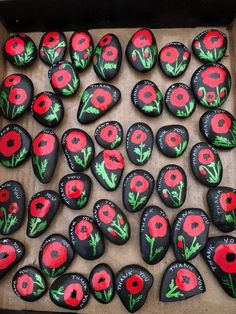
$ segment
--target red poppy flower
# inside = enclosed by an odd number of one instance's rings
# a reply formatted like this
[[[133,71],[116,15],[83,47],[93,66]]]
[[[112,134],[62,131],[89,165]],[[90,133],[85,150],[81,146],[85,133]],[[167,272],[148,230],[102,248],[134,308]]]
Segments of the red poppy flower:
[[[80,220],[76,225],[74,231],[79,240],[83,241],[89,238],[93,230],[93,226],[91,222],[84,220]]]
[[[187,90],[181,87],[178,87],[173,89],[170,95],[170,102],[173,106],[180,107],[184,107],[188,103],[190,98],[189,94]]]
[[[76,307],[79,306],[79,305],[82,300],[84,295],[83,290],[83,289],[80,283],[72,283],[67,286],[66,287],[64,291],[64,302],[68,305],[72,307]]]
[[[199,41],[195,41],[194,43],[194,47],[197,48],[199,48],[201,45]]]
[[[179,56],[179,53],[177,48],[169,46],[163,48],[160,53],[160,60],[163,62],[171,64],[176,62]]]
[[[142,29],[138,31],[133,35],[132,40],[133,45],[138,48],[142,48],[146,46],[151,46],[152,44],[152,35],[149,30],[145,29]]]
[[[107,110],[107,108],[111,105],[113,98],[111,93],[107,90],[101,88],[97,88],[93,93],[93,95],[90,101],[91,101],[92,105],[98,109],[102,111]]]
[[[141,292],[144,286],[144,282],[141,276],[137,274],[134,274],[130,276],[125,282],[126,287],[128,291],[132,294],[137,294]]]
[[[214,100],[215,102],[216,97],[216,93],[213,91],[208,91],[206,94],[206,101],[209,103],[213,102]]]
[[[183,60],[187,60],[189,58],[190,54],[188,51],[185,51],[183,55]]]
[[[47,215],[49,211],[51,206],[51,202],[46,198],[42,196],[41,196],[34,198],[30,203],[30,208],[29,208],[31,216],[39,218],[43,218]]]
[[[149,85],[145,85],[144,87],[139,89],[138,92],[138,97],[143,103],[148,104],[149,104],[155,100],[156,100],[157,96],[156,97],[156,92],[153,86]]]
[[[22,143],[21,135],[16,131],[10,131],[6,133],[0,138],[0,154],[1,154],[6,157],[9,157],[16,153],[21,147]]]
[[[145,133],[144,131],[137,129],[139,130],[134,130],[132,133],[131,138],[131,142],[137,145],[138,145],[146,141],[147,137],[146,131]]]
[[[10,204],[8,208],[8,212],[12,214],[16,214],[19,210],[19,206],[17,202],[14,202]]]
[[[108,46],[110,47],[106,47],[103,52],[102,54],[102,58],[106,61],[111,62],[109,61],[114,61],[117,57],[118,56],[118,52],[117,48],[116,48],[112,46]]]
[[[39,114],[39,115],[43,115],[44,114],[48,111],[52,104],[52,100],[51,99],[48,95],[44,94],[40,94],[33,102],[32,107],[33,111]]]
[[[25,44],[23,40],[18,37],[11,37],[13,38],[9,38],[5,43],[5,52],[10,55],[13,56],[15,56],[21,54],[25,51]]]
[[[102,139],[103,140],[109,143],[112,143],[116,138],[118,134],[118,132],[117,128],[113,125],[108,125],[104,127],[103,127],[100,132],[100,136]]]
[[[221,48],[223,44],[224,38],[223,36],[220,32],[216,31],[210,31],[212,32],[207,32],[203,39],[203,43],[207,50],[208,49],[210,50],[214,49]]]
[[[230,118],[227,114],[221,113],[216,113],[211,120],[211,125],[213,132],[220,134],[225,134],[229,132],[232,122]]]
[[[205,225],[203,219],[200,215],[188,215],[185,219],[183,225],[183,230],[191,237],[196,237],[203,233],[205,229]]]
[[[225,96],[225,91],[220,91],[220,98],[224,98]]]
[[[99,46],[103,47],[109,45],[112,40],[112,36],[108,34],[107,34],[103,36],[100,40],[98,44]]]
[[[116,215],[116,213],[115,211],[110,205],[106,204],[104,205],[99,209],[98,214],[99,220],[106,224],[110,224]]]
[[[10,245],[4,244],[0,244],[0,270],[6,269],[9,266],[15,262],[16,258],[16,251],[14,247]]]
[[[213,259],[216,264],[220,267],[223,272],[230,273],[236,273],[236,244],[220,244],[216,249],[214,253]]]
[[[66,136],[65,143],[66,141],[66,148],[70,151],[75,153],[79,151],[80,151],[85,148],[87,144],[87,140],[86,136],[83,132],[74,130],[74,131],[69,132]]]
[[[131,179],[130,183],[130,187],[131,191],[139,193],[144,193],[149,187],[149,183],[147,179],[145,179],[145,177],[141,175],[136,175]]]
[[[200,172],[201,175],[206,175],[206,170],[205,169],[201,169]]]
[[[74,51],[78,51],[80,52],[85,50],[89,48],[91,44],[91,40],[90,36],[86,33],[82,32],[77,32],[75,33],[74,33],[71,39],[71,44],[72,48]]]
[[[9,94],[9,100],[12,104],[19,105],[23,104],[26,100],[28,96],[27,95],[26,91],[24,89],[20,88],[15,88],[11,89],[11,90]]]
[[[60,34],[57,32],[49,32],[45,34],[44,33],[42,40],[42,46],[43,46],[49,49],[53,48],[58,45],[58,44],[60,40]]]
[[[16,288],[20,295],[23,296],[29,296],[33,294],[34,288],[34,282],[32,278],[27,274],[23,274],[19,276],[16,281]]]
[[[55,141],[55,137],[51,134],[43,133],[39,133],[41,134],[37,135],[33,142],[33,150],[34,154],[39,156],[43,156],[51,154],[54,150]]]
[[[66,197],[70,198],[75,199],[79,198],[84,190],[84,185],[83,181],[82,181],[78,179],[74,179],[76,180],[71,180],[66,182],[65,187],[65,191]]]
[[[21,79],[22,78],[18,75],[12,74],[14,75],[10,75],[6,77],[4,81],[4,85],[9,88],[10,87],[14,86],[20,83]]]
[[[164,181],[166,185],[172,188],[180,184],[180,183],[183,179],[182,174],[178,169],[174,169],[172,170],[167,170],[164,176]]]
[[[102,291],[108,289],[110,285],[111,280],[111,276],[104,270],[101,271],[96,273],[95,273],[92,278],[92,286],[95,291]]]
[[[103,157],[105,165],[105,166],[108,170],[112,170],[123,169],[124,167],[124,159],[122,155],[119,151],[114,149],[115,150],[104,150],[103,153]]]
[[[181,136],[178,133],[173,131],[174,132],[167,133],[164,139],[165,143],[170,147],[175,147],[180,144],[182,139],[181,140]]]
[[[110,235],[113,235],[111,236],[116,237],[116,232],[112,230],[109,230]]]
[[[197,93],[200,98],[203,94],[203,92],[200,88],[197,92]]]
[[[184,244],[182,240],[179,240],[177,241],[177,245],[181,250],[184,246]]]
[[[210,163],[214,162],[215,159],[214,154],[210,149],[201,149],[198,153],[198,160],[201,164],[206,165],[210,164]]]
[[[232,211],[236,209],[236,194],[233,192],[225,192],[221,193],[219,198],[219,202],[224,211],[228,212]]]
[[[72,77],[69,71],[62,69],[63,70],[59,70],[53,73],[52,78],[51,76],[52,85],[56,88],[60,89],[66,87],[68,83],[72,80]]]
[[[190,291],[196,288],[198,283],[196,275],[191,271],[187,269],[179,269],[176,274],[175,282],[179,289],[183,291]]]
[[[9,197],[10,197],[10,193],[8,189],[2,189],[0,192],[0,203],[4,203],[4,202],[8,201]]]
[[[204,84],[211,87],[211,88],[215,88],[221,84],[225,82],[226,76],[227,75],[225,70],[223,68],[214,66],[210,66],[203,71],[202,70],[201,76]]]
[[[151,218],[150,219],[148,223],[148,227],[149,233],[152,237],[156,238],[160,237],[164,237],[166,235],[168,226],[167,220],[163,217],[159,215],[156,215]]]
[[[43,250],[42,261],[45,266],[52,269],[55,269],[61,266],[66,262],[67,258],[67,249],[64,245],[60,243],[55,241],[46,245]]]

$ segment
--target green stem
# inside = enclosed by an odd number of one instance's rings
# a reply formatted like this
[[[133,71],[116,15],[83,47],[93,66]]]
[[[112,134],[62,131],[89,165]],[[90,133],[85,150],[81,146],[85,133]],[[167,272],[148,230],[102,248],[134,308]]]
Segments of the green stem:
[[[50,107],[50,108],[53,113],[54,116],[57,121],[59,121],[58,117],[55,111],[54,110],[53,106]]]
[[[37,228],[36,228],[38,223],[42,222],[41,221],[41,219],[40,218],[36,218],[35,222],[34,222],[33,226],[30,230],[30,236],[34,236],[37,232]]]
[[[126,231],[123,230],[121,226],[118,217],[115,223],[115,221],[114,221],[111,223],[112,227],[118,228],[116,229],[119,230],[115,232],[123,239],[126,239],[128,235]]]
[[[79,115],[79,119],[81,119],[82,116],[85,111],[90,99],[93,97],[93,93],[92,96],[91,94],[83,105],[81,111]]]
[[[39,157],[37,154],[33,159],[34,164],[37,166],[38,171],[41,178],[43,178],[43,174],[44,172],[40,164],[39,163]]]
[[[153,247],[155,242],[155,238],[153,236],[150,243],[149,256],[149,260],[152,261],[157,253],[154,253],[153,255]]]
[[[96,254],[96,248],[97,242],[94,236],[92,234],[90,235],[91,241],[91,245],[93,249],[93,256],[97,255]]]
[[[103,179],[110,188],[115,188],[115,184],[116,186],[115,182],[116,180],[115,176],[113,180],[112,180],[109,178],[104,166],[104,160],[100,165],[99,163],[100,167],[100,171],[101,171],[100,175],[101,175]]]
[[[208,173],[210,177],[213,181],[215,184],[217,181],[217,173],[215,177],[214,174],[209,170],[207,166],[205,166],[201,165],[200,168],[200,170],[203,169]],[[215,167],[214,168],[215,170]]]

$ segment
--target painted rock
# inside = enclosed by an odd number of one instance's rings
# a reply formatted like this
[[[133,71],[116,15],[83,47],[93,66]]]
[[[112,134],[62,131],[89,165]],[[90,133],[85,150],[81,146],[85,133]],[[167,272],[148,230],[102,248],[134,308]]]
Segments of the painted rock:
[[[43,190],[33,195],[29,202],[28,209],[28,217],[27,232],[27,236],[31,238],[35,238],[39,236],[47,230],[53,219],[59,207],[60,203],[60,198],[58,193],[54,191],[50,190]]]
[[[31,144],[32,140],[28,132],[24,128],[19,125],[15,124],[9,124],[2,128],[0,132],[0,163],[4,166],[8,168],[14,168],[18,166],[24,162],[30,155],[31,149]]]
[[[39,264],[41,269],[46,276],[51,277],[56,277],[60,275],[65,272],[70,265],[72,261],[74,256],[74,252],[70,242],[67,238],[62,235],[58,234],[52,234],[46,238],[43,242],[40,249],[39,254]]]
[[[163,203],[168,207],[173,208],[177,208],[181,207],[184,203],[186,198],[187,188],[187,178],[185,173],[183,169],[177,165],[171,164],[162,168],[159,173],[157,180],[157,191]]]
[[[67,61],[58,61],[60,62],[54,64],[49,68],[48,75],[50,82],[51,85],[53,89],[58,95],[65,96],[69,96],[74,95],[79,87],[80,83],[80,80],[78,75],[77,70],[73,64]]]
[[[81,173],[73,174],[75,173],[66,175],[60,180],[59,185],[59,193],[64,204],[71,209],[77,210],[81,209],[87,205],[90,195],[92,182],[89,176],[85,174]]]
[[[12,288],[14,293],[24,301],[33,302],[40,299],[46,292],[47,288],[47,283],[45,278],[41,272],[36,268],[31,266],[24,266],[16,272],[12,280]]]
[[[184,126],[180,125],[167,125],[169,126],[164,126],[160,128],[157,132],[156,137],[156,143],[158,148],[165,156],[173,158],[181,156],[185,151],[188,145],[189,139],[189,135],[188,131]]]
[[[87,260],[94,260],[102,256],[105,250],[105,245],[104,241],[103,236],[97,224],[91,217],[83,215],[74,218],[69,226],[69,235],[73,245],[75,252],[83,258]]]
[[[126,48],[126,57],[131,66],[136,70],[140,72],[147,72],[152,69],[155,65],[157,61],[157,47],[156,40],[153,33],[148,29],[144,28],[135,32],[129,41]]]
[[[69,166],[72,171],[79,172],[85,170],[89,168],[94,157],[95,151],[93,140],[91,138],[88,133],[81,129],[75,128],[66,130],[63,135],[61,140],[62,148]]]
[[[172,302],[184,300],[197,295],[206,291],[204,282],[202,277],[196,267],[191,264],[187,262],[183,263],[178,262],[174,262],[168,266],[163,276],[161,284],[160,293],[160,301],[165,302]]]
[[[53,175],[56,167],[58,156],[59,141],[57,136],[52,130],[48,129],[43,129],[34,139],[32,145],[32,164],[34,173],[38,180],[42,183],[49,183]]]
[[[152,129],[146,124],[142,122],[139,122],[134,124],[128,129],[126,137],[126,149],[129,159],[133,164],[138,165],[142,165],[146,164],[151,157],[154,139],[154,137]]]
[[[49,291],[49,295],[52,302],[60,307],[72,310],[79,310],[84,308],[87,304],[89,300],[90,296],[90,292],[88,280],[81,274],[77,273],[68,273],[61,276],[54,281],[51,286]]]
[[[165,256],[168,250],[170,242],[170,226],[168,218],[163,210],[156,206],[149,206],[144,209],[141,217],[140,224],[140,251],[143,259],[147,264],[153,265],[161,261]]]
[[[194,145],[191,150],[190,155],[190,161],[191,169],[194,175],[198,181],[205,185],[209,187],[214,187],[220,184],[222,178],[223,172],[223,166],[219,155],[215,148],[210,145],[203,142],[201,142]]]
[[[227,39],[226,35],[222,32],[218,30],[214,29],[210,29],[202,32],[195,37],[192,43],[192,50],[195,56],[199,59],[204,62],[218,62],[222,59],[225,54],[227,47]]]
[[[94,205],[93,211],[94,217],[98,225],[102,231],[104,236],[112,243],[118,245],[123,245],[129,240],[131,231],[130,229],[130,225],[125,214],[123,212],[115,203],[106,199],[102,199],[97,201]]]
[[[20,74],[11,74],[5,78],[0,88],[0,111],[1,115],[10,120],[15,120],[19,118],[23,115],[30,105],[33,97],[34,87],[32,82],[26,75]]]
[[[102,187],[108,191],[112,191],[116,189],[117,189],[121,179],[125,165],[124,157],[123,156],[118,150],[114,149],[113,150],[105,149],[98,154],[93,161],[91,167],[91,171],[96,179],[100,183]]]
[[[135,212],[139,211],[145,207],[149,200],[152,194],[154,187],[155,182],[153,176],[148,171],[140,169],[132,171],[128,173],[123,182],[122,194],[122,198],[124,206],[129,212]]]
[[[25,193],[23,187],[19,182],[10,180],[4,183],[0,186],[0,234],[5,235],[11,234],[20,228],[23,222],[24,217],[25,213]]]
[[[72,34],[72,35],[70,39],[70,49],[69,47],[71,60],[73,64],[78,70],[79,71],[83,71],[87,69],[91,63],[94,50],[94,45],[93,40],[90,33],[86,31],[77,31]]]
[[[36,46],[34,42],[30,37],[26,35],[21,33],[22,34],[14,34],[12,35],[5,41],[4,46],[4,54],[6,59],[13,65],[19,67],[24,67],[32,63],[37,57],[37,50]]]
[[[187,261],[195,258],[204,247],[206,243],[208,237],[210,222],[208,217],[204,211],[198,208],[188,208],[190,209],[185,209],[178,213],[173,223],[172,228],[172,244],[175,256],[178,261]]]
[[[212,272],[215,276],[221,286],[228,295],[233,298],[236,298],[236,274],[235,276],[236,270],[236,238],[231,236],[222,236],[215,237],[210,237],[207,242],[205,247],[202,253],[204,259]]]
[[[115,277],[113,272],[110,266],[104,263],[102,263],[97,265],[92,269],[89,277],[89,281],[91,292],[96,300],[101,303],[103,304],[107,304],[111,302],[114,296],[115,292]]]
[[[64,58],[65,53],[67,44],[65,35],[61,32],[53,31],[55,32],[48,32],[43,35],[40,41],[39,48],[39,56],[42,61],[47,65],[51,65],[60,61]]]
[[[215,226],[223,232],[231,232],[236,230],[236,190],[232,188],[223,186],[221,186],[210,189],[207,194],[207,199],[208,207],[210,210],[211,217],[213,222]]]
[[[121,144],[123,140],[123,129],[120,123],[116,121],[107,121],[97,126],[96,130],[95,128],[94,136],[98,144],[104,148],[110,149],[114,149],[121,145]]]
[[[108,111],[114,107],[119,101],[121,97],[121,93],[120,93],[119,89],[112,85],[108,84],[97,83],[88,86],[83,92],[81,98],[80,103],[77,114],[77,118],[79,122],[83,124],[87,124],[92,122],[98,119],[104,115]]]
[[[203,114],[200,119],[199,124],[200,131],[207,141],[214,146],[223,149],[230,149],[236,147],[236,120],[234,116],[229,112],[225,110],[221,109],[212,109]]]
[[[144,114],[144,115],[154,117],[158,116],[162,113],[163,109],[163,97],[161,92],[154,82],[153,82],[149,80],[142,80],[137,83],[134,87],[131,93],[131,98],[132,102],[136,108]]]
[[[196,105],[196,101],[191,89],[188,85],[181,83],[175,83],[170,86],[167,90],[165,96],[165,103],[168,110],[173,116],[180,118],[188,118],[195,111]]]
[[[211,63],[204,65],[197,69],[193,74],[191,80],[192,89],[197,101],[203,106],[208,108],[217,107],[223,105],[227,98],[230,92],[231,86],[231,76],[228,70],[224,65],[215,63]]]
[[[113,79],[118,73],[120,69],[122,58],[122,48],[119,40],[117,36],[110,33],[103,36],[99,41],[95,49],[93,57],[93,67],[95,72],[99,78],[105,81],[109,81]]]
[[[16,240],[12,238],[1,238],[0,241],[0,279],[18,263],[23,257],[25,253],[25,248],[23,244],[19,241]]]
[[[58,125],[60,125],[59,124],[63,118],[64,114],[64,107],[62,102],[60,98],[54,93],[49,91],[39,93],[37,96],[35,96],[32,102],[31,108],[31,112],[36,121],[37,121],[41,124],[47,127],[54,127]]]
[[[144,304],[148,295],[149,291],[153,284],[153,277],[151,273],[143,267],[138,265],[128,265],[124,267],[117,273],[116,278],[116,290],[123,304],[127,310],[131,313],[138,311]]]

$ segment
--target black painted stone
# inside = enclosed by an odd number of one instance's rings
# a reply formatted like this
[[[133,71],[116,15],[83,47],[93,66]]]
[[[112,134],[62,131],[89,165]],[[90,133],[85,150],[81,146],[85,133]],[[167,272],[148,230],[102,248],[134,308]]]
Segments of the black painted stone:
[[[230,149],[236,147],[236,120],[234,116],[229,112],[225,110],[221,109],[212,109],[203,114],[200,119],[199,124],[200,131],[207,141],[214,146],[223,149]]]
[[[87,260],[93,260],[97,259],[103,255],[105,250],[105,244],[102,233],[99,228],[96,222],[91,217],[83,215],[74,218],[71,222],[69,226],[69,235],[74,249],[77,254],[83,258]]]
[[[114,149],[112,150],[106,149],[102,151],[101,151],[94,159],[91,165],[91,171],[96,179],[100,183],[102,187],[108,191],[112,191],[116,189],[117,189],[121,179],[125,165],[124,157],[123,156],[120,152],[119,150]]]
[[[94,157],[95,151],[94,145],[93,141],[87,132],[81,129],[75,128],[66,130],[63,135],[61,140],[62,148],[69,166],[72,171],[79,172],[85,170],[89,168]]]
[[[45,232],[50,225],[59,207],[60,203],[60,198],[58,193],[52,190],[44,190],[37,193],[32,196],[29,202],[28,209],[27,236],[31,238],[35,238],[39,236]]]
[[[221,186],[210,189],[207,194],[207,199],[208,207],[210,211],[212,221],[217,228],[223,232],[231,232],[236,230],[236,190],[230,187]]]
[[[72,246],[70,242],[67,238],[62,235],[58,234],[51,234],[44,240],[40,248],[39,253],[39,264],[41,269],[46,276],[51,277],[56,277],[64,273],[70,265],[72,261],[74,256],[74,252]]]
[[[167,267],[163,276],[160,289],[160,301],[165,302],[172,302],[184,300],[190,298],[206,291],[204,282],[202,277],[200,273],[195,266],[187,262],[182,263],[180,262],[174,262]]]
[[[93,67],[95,72],[99,78],[105,81],[109,81],[113,79],[118,73],[120,69],[122,58],[122,48],[120,42],[118,38],[115,34],[108,33],[101,38],[98,43],[95,49],[93,57]]]
[[[163,203],[168,207],[173,208],[177,208],[181,207],[184,203],[186,198],[187,188],[187,179],[186,175],[184,171],[180,166],[172,164],[163,167],[160,171],[157,180],[157,191]]]
[[[13,65],[19,67],[25,67],[31,64],[37,57],[37,49],[35,44],[33,40],[28,36],[22,33],[20,34],[14,34],[12,35],[5,41],[4,46],[4,55],[7,60]]]
[[[220,184],[223,174],[223,166],[219,155],[217,151],[214,147],[209,144],[204,142],[201,142],[194,145],[191,150],[190,155],[190,161],[191,169],[194,175],[198,181],[205,185],[209,187],[214,187]]]
[[[138,165],[142,165],[146,164],[151,157],[154,139],[154,137],[152,129],[146,124],[142,122],[140,122],[133,124],[128,130],[126,136],[126,149],[128,156],[129,159],[133,164]]]
[[[154,188],[155,182],[152,174],[145,170],[141,169],[137,169],[128,173],[123,182],[122,195],[123,204],[126,209],[130,212],[136,212],[142,210],[148,202],[152,194]]]
[[[183,83],[173,83],[167,90],[165,96],[165,104],[169,112],[174,116],[183,119],[187,118],[191,115],[192,115],[196,108],[196,100],[190,87],[187,85]]]
[[[49,291],[49,295],[52,302],[60,307],[67,309],[74,310],[79,310],[84,308],[87,304],[89,300],[90,296],[90,292],[88,280],[82,274],[78,273],[68,273],[61,276],[54,281],[51,286]]]
[[[54,93],[49,91],[44,91],[46,92],[42,92],[35,96],[32,102],[31,108],[31,112],[36,121],[37,121],[41,124],[48,127],[54,127],[58,125],[60,125],[59,124],[63,118],[64,114],[64,107],[62,102],[58,95]]]
[[[62,96],[69,96],[74,95],[79,87],[80,83],[80,80],[78,75],[77,70],[73,64],[67,61],[60,61],[54,64],[49,68],[48,75],[50,82],[51,85],[55,93]]]
[[[32,165],[34,173],[38,180],[42,183],[49,183],[54,173],[57,163],[58,156],[59,142],[57,135],[53,131],[49,129],[44,129],[35,137],[32,143]]]
[[[120,123],[116,121],[107,121],[97,126],[94,133],[95,140],[96,140],[98,144],[104,148],[110,149],[114,149],[120,146],[123,140],[123,129]]]
[[[195,56],[199,59],[204,62],[218,62],[224,57],[227,47],[227,39],[226,35],[222,32],[218,30],[214,29],[209,29],[204,31],[199,34],[193,39],[192,46],[192,50]]]
[[[154,82],[153,82],[149,80],[142,80],[137,83],[134,87],[131,93],[131,98],[132,102],[136,108],[146,116],[155,117],[159,116],[162,113],[163,109],[163,96],[161,92]]]
[[[189,208],[183,210],[179,212],[174,221],[172,227],[172,244],[175,256],[178,261],[187,261],[192,259],[196,257],[204,247],[206,243],[208,236],[209,231],[210,223],[209,219],[207,215],[202,209],[196,208]]]
[[[3,127],[0,132],[0,163],[4,166],[8,168],[14,168],[18,166],[24,162],[30,155],[31,149],[31,144],[32,140],[28,132],[24,128],[17,124],[10,124]]]
[[[108,111],[114,107],[119,101],[121,97],[121,93],[119,89],[113,85],[107,84],[97,83],[88,86],[83,92],[81,98],[77,114],[77,118],[79,122],[83,124],[87,124],[95,121],[101,117]]]
[[[47,65],[51,65],[60,61],[63,59],[66,51],[67,41],[66,43],[66,38],[63,32],[53,31],[51,32],[44,33],[40,41],[39,48],[39,56],[42,61]]]
[[[30,105],[32,101],[33,96],[34,88],[32,81],[25,74],[12,74],[7,76],[3,81],[0,88],[0,112],[2,116],[9,120],[15,120],[19,118],[23,115]]]
[[[231,236],[221,236],[215,237],[210,237],[207,242],[205,247],[202,253],[204,259],[212,272],[221,286],[228,295],[233,298],[236,298],[236,274],[235,276],[236,270],[236,238]]]
[[[122,268],[116,275],[116,290],[123,304],[129,313],[133,313],[137,311],[144,305],[149,292],[153,284],[153,276],[148,270],[143,267],[138,265],[132,264],[133,265],[128,265]]]
[[[142,28],[135,32],[129,41],[126,48],[126,57],[131,66],[136,70],[140,72],[147,72],[152,69],[155,65],[157,61],[157,53],[158,55],[156,40],[152,31],[146,28]]]
[[[23,257],[25,253],[25,248],[23,244],[23,243],[12,238],[1,238],[0,241],[0,279],[18,263]]]
[[[183,74],[186,70],[189,64],[191,58],[191,54],[190,51],[183,43],[179,42],[171,42],[164,46],[161,50],[158,57],[160,67],[165,75],[172,78],[178,77]]]
[[[189,135],[188,131],[184,126],[180,125],[167,125],[169,126],[164,126],[160,128],[157,132],[156,137],[156,143],[158,148],[165,156],[173,158],[181,156],[185,151],[188,145],[189,139]]]
[[[77,210],[81,209],[86,206],[89,200],[91,190],[91,186],[92,182],[89,176],[85,174],[81,173],[73,173],[71,174],[66,175],[60,180],[59,185],[59,193],[64,204],[71,209]]]
[[[228,70],[224,65],[215,63],[209,63],[200,67],[192,74],[191,82],[192,90],[195,96],[198,103],[205,107],[211,108],[216,107],[223,105],[227,98],[230,92],[231,86],[231,76]]]
[[[24,217],[25,213],[25,193],[23,187],[19,182],[11,180],[4,183],[0,186],[0,234],[5,235],[11,234],[20,228],[23,222]]]
[[[169,221],[166,214],[163,210],[156,206],[149,206],[144,209],[140,221],[140,250],[143,260],[148,264],[153,265],[160,262],[165,256],[168,250],[170,243],[170,226]]]
[[[71,60],[74,65],[79,71],[83,71],[87,69],[91,63],[94,50],[94,45],[93,40],[91,34],[87,31],[77,31],[72,34],[72,35],[70,39],[70,48],[69,48]]]
[[[36,268],[31,266],[25,266],[17,270],[12,280],[12,288],[14,293],[24,301],[33,302],[40,299],[46,292],[47,288],[47,283],[45,278],[41,272]]]
[[[102,264],[97,264],[91,271],[89,278],[89,281],[91,292],[96,300],[102,304],[106,304],[110,303],[113,299],[115,292],[115,277],[113,271],[109,265],[104,263],[100,263]]]
[[[113,202],[107,199],[102,199],[97,201],[94,205],[93,210],[93,214],[95,219],[103,234],[108,240],[114,244],[119,245],[123,245],[129,240],[131,231],[130,229],[130,225],[126,216],[120,208]]]

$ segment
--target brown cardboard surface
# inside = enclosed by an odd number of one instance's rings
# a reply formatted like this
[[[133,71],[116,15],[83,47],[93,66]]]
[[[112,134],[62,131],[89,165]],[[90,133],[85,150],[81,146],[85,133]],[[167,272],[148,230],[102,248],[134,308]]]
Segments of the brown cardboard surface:
[[[130,98],[130,94],[133,87],[139,80],[149,79],[155,82],[163,94],[170,85],[175,82],[181,82],[189,84],[192,72],[202,64],[193,56],[190,65],[182,77],[173,80],[165,77],[157,65],[150,73],[142,74],[138,73],[131,68],[124,57],[119,75],[111,82],[121,90],[122,96],[121,103],[98,121],[89,125],[80,125],[76,119],[76,115],[81,93],[88,85],[99,81],[91,67],[84,73],[80,74],[81,84],[78,92],[72,98],[63,98],[65,110],[65,116],[62,123],[54,130],[60,139],[63,132],[67,129],[73,127],[83,128],[93,137],[94,130],[99,123],[112,119],[116,119],[122,124],[125,134],[131,124],[142,121],[150,125],[155,135],[160,126],[177,123],[182,124],[188,128],[190,136],[190,140],[187,150],[184,155],[174,160],[163,156],[154,145],[152,159],[142,168],[151,172],[156,179],[161,167],[170,163],[176,163],[185,169],[188,179],[188,189],[186,201],[182,208],[193,207],[199,207],[208,212],[206,201],[207,188],[199,184],[194,178],[191,172],[189,162],[189,153],[192,145],[203,139],[199,132],[198,124],[200,116],[207,110],[199,106],[191,117],[185,120],[180,120],[170,115],[165,108],[161,116],[156,118],[147,118],[133,107]],[[230,298],[222,289],[203,260],[201,256],[196,257],[192,262],[200,271],[205,281],[207,292],[185,301],[173,303],[161,303],[158,296],[161,278],[165,269],[175,258],[171,247],[166,256],[159,264],[151,266],[144,263],[139,253],[139,224],[141,213],[132,214],[125,211],[130,222],[132,232],[130,240],[126,245],[120,247],[114,245],[107,241],[105,254],[100,259],[93,261],[88,261],[76,256],[67,272],[79,272],[88,277],[91,269],[98,263],[107,262],[116,273],[121,267],[131,263],[137,263],[147,268],[154,275],[154,283],[145,304],[139,313],[161,313],[165,314],[186,313],[223,313],[232,314],[236,312],[234,299]],[[38,267],[38,252],[41,243],[48,235],[55,232],[63,234],[68,237],[68,225],[75,216],[82,214],[92,215],[93,204],[100,198],[109,198],[122,208],[122,183],[116,191],[108,193],[98,184],[89,170],[85,172],[91,176],[93,183],[91,197],[86,207],[80,211],[73,211],[64,206],[60,208],[49,229],[42,235],[34,240],[27,238],[26,233],[27,217],[21,228],[12,236],[26,244],[26,255],[19,265],[7,274],[0,282],[0,308],[5,309],[59,311],[64,311],[51,302],[47,293],[41,300],[34,303],[27,303],[16,297],[11,288],[11,279],[17,268],[30,264]],[[0,184],[10,179],[15,179],[22,183],[25,189],[27,200],[36,192],[48,188],[57,190],[59,180],[64,174],[71,173],[61,149],[53,181],[46,185],[42,185],[34,176],[30,159],[18,168],[13,170],[0,167]],[[23,70],[14,68],[1,59],[0,72],[3,77],[11,73],[23,72],[31,78],[35,87],[35,94],[51,89],[47,74],[49,68],[38,59],[33,66]],[[234,60],[236,56],[234,49],[236,42],[236,24],[230,30],[219,28],[225,32],[229,39],[229,48],[222,62],[230,70],[233,81],[230,95],[223,107],[235,114],[235,67]],[[204,29],[200,27],[191,29],[161,29],[153,30],[159,48],[171,41],[180,41],[190,48],[193,37]],[[225,152],[220,151],[224,169],[222,185],[236,187],[235,164],[235,150]],[[105,305],[99,304],[92,296],[83,313],[126,313],[117,294],[111,304]],[[101,30],[91,30],[95,45],[103,34],[113,32],[119,37],[124,53],[128,40],[136,29],[99,29]],[[26,128],[33,138],[43,127],[35,121],[29,113],[16,122]],[[155,189],[149,203],[159,206],[165,210],[171,222],[180,210],[165,208]],[[125,157],[126,163],[123,179],[129,171],[137,168],[128,161],[124,141],[121,150]],[[42,33],[31,33],[30,36],[39,44]],[[211,224],[210,235],[218,235],[221,233]],[[7,34],[1,26],[1,45]],[[1,128],[9,122],[1,118],[0,124]],[[96,153],[102,150],[96,143]],[[67,39],[69,40],[71,33],[67,33]],[[236,231],[231,234],[236,236]],[[53,280],[48,280],[49,285]],[[69,53],[66,57],[69,61]]]

